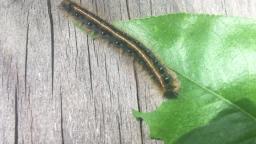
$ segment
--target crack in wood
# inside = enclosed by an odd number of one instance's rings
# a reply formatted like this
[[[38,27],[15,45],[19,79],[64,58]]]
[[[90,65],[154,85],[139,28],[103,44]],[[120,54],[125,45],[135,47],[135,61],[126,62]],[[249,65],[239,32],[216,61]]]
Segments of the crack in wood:
[[[60,115],[61,119],[61,124],[60,122],[61,128],[61,143],[64,144],[65,144],[64,137],[63,122],[63,98],[62,89],[60,86],[60,108],[61,112],[60,113],[61,117]]]
[[[52,76],[51,76],[52,78],[51,83],[52,91],[52,95],[53,97],[54,85],[54,31],[53,20],[52,11],[51,4],[51,0],[47,0],[48,14],[50,22],[50,26],[51,38],[51,70]]]
[[[97,65],[99,68],[99,58],[97,50],[94,48],[96,48],[95,44],[95,40],[93,39],[92,41],[93,45],[93,49],[96,59]]]
[[[150,0],[150,13],[152,17],[153,15],[153,11],[152,0]]]
[[[30,134],[31,140],[31,144],[34,144],[33,135],[33,115],[32,114],[33,112],[31,107],[30,112],[31,119],[30,126]]]
[[[112,97],[113,97],[113,93],[110,85],[109,75],[107,67],[107,60],[105,52],[104,53],[104,68],[106,76],[106,80],[109,92],[110,96],[110,100],[111,104],[113,104]]]
[[[93,96],[93,85],[92,82],[93,84],[92,75],[92,70],[91,63],[91,59],[90,54],[91,56],[89,43],[88,36],[87,34],[87,48],[88,60],[89,70],[89,74],[90,78],[89,76],[90,82],[90,88]]]
[[[221,2],[221,5],[224,10],[226,17],[228,14],[226,7],[226,1],[224,0]]]
[[[122,144],[122,139],[121,126],[120,121],[118,115],[116,116],[118,127],[118,131],[119,139],[119,143]],[[121,115],[120,116],[121,118]]]
[[[78,53],[79,49],[78,51],[77,37],[77,33],[75,28],[74,30],[75,36],[75,46],[76,50],[75,63],[75,71],[76,79],[78,77],[77,74],[77,61],[78,55],[79,51]]]
[[[18,144],[18,140],[19,136],[17,135],[19,135],[18,128],[19,124],[18,119],[19,121],[18,108],[18,88],[19,84],[18,71],[17,73],[16,79],[15,90],[15,100],[14,107],[15,105],[14,111],[15,109],[14,113],[15,111],[15,117],[14,115],[15,123],[14,121],[15,125],[14,138],[14,144]]]
[[[137,102],[138,111],[141,112],[140,95],[139,97],[139,83],[137,71],[137,68],[135,64],[135,61],[133,62],[134,76],[136,86]],[[144,143],[143,135],[142,120],[139,120],[140,133],[141,141],[142,144]]]
[[[131,18],[130,13],[129,4],[128,0],[126,0],[126,9],[129,21]]]
[[[29,25],[30,27],[28,20],[29,16],[29,12],[28,10],[27,19],[27,24],[26,37],[25,52],[25,79],[24,83],[25,87],[25,96],[27,96],[27,71],[28,57],[28,47],[29,33]]]

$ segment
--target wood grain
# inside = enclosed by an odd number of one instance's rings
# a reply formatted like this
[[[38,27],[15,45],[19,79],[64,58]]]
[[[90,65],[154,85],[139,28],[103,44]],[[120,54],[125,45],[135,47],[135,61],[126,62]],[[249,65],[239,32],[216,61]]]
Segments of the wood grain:
[[[149,138],[149,132],[145,125],[133,118],[130,110],[135,109],[142,111],[152,111],[163,101],[155,85],[140,67],[129,57],[123,55],[120,51],[116,51],[108,44],[99,40],[95,40],[83,33],[67,20],[57,8],[61,0],[0,0],[0,92],[0,144],[20,143],[29,144],[41,143],[46,144],[58,143],[67,144],[72,143],[76,144],[93,143],[115,144],[124,143],[142,144],[163,143]],[[82,5],[110,22],[118,20],[125,20],[149,16],[155,16],[172,12],[185,12],[200,13],[221,14],[233,16],[256,17],[256,0],[238,0],[234,1],[222,0],[110,0],[76,0]]]

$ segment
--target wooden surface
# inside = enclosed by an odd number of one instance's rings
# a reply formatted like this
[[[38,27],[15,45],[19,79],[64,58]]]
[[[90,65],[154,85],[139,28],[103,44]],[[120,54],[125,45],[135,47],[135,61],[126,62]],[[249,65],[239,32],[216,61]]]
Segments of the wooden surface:
[[[147,127],[132,117],[131,110],[152,111],[163,101],[157,88],[143,70],[130,58],[115,50],[108,44],[99,40],[94,40],[83,33],[67,20],[57,8],[61,0],[0,0],[0,125],[0,144],[35,144],[39,143],[44,144],[62,143],[69,144],[117,144],[121,143],[148,144],[162,143],[158,141],[150,140]],[[256,0],[250,0],[128,0],[77,0],[85,7],[111,22],[115,20],[125,20],[174,12],[189,12],[219,14],[250,17],[256,17]]]

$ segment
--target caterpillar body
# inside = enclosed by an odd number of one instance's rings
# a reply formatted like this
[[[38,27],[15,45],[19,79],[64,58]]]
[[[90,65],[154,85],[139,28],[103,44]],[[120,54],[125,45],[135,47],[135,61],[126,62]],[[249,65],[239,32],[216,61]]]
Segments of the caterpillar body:
[[[102,38],[107,40],[114,44],[117,47],[124,49],[128,53],[134,56],[139,62],[143,64],[144,68],[151,74],[154,80],[158,83],[160,87],[164,92],[164,96],[168,97],[177,96],[179,88],[179,83],[174,72],[166,68],[158,59],[152,52],[152,51],[147,48],[141,43],[127,34],[121,31],[107,22],[102,19],[91,12],[81,7],[77,4],[69,0],[64,0],[60,5],[60,7],[67,15],[71,17],[83,27],[90,30],[95,33],[101,36]]]

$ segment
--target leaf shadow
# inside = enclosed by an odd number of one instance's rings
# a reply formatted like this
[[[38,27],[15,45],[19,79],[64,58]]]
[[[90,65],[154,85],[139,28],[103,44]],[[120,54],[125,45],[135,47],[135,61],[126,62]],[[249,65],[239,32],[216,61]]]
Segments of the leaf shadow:
[[[245,113],[242,114],[235,109],[228,108],[222,111],[206,125],[202,127],[197,128],[182,136],[173,144],[207,144],[220,144],[255,144],[256,142],[256,129],[255,120],[256,118],[250,117]],[[256,110],[256,105],[253,103],[248,99],[243,99],[237,102],[237,103],[249,106],[251,110],[252,109]]]

